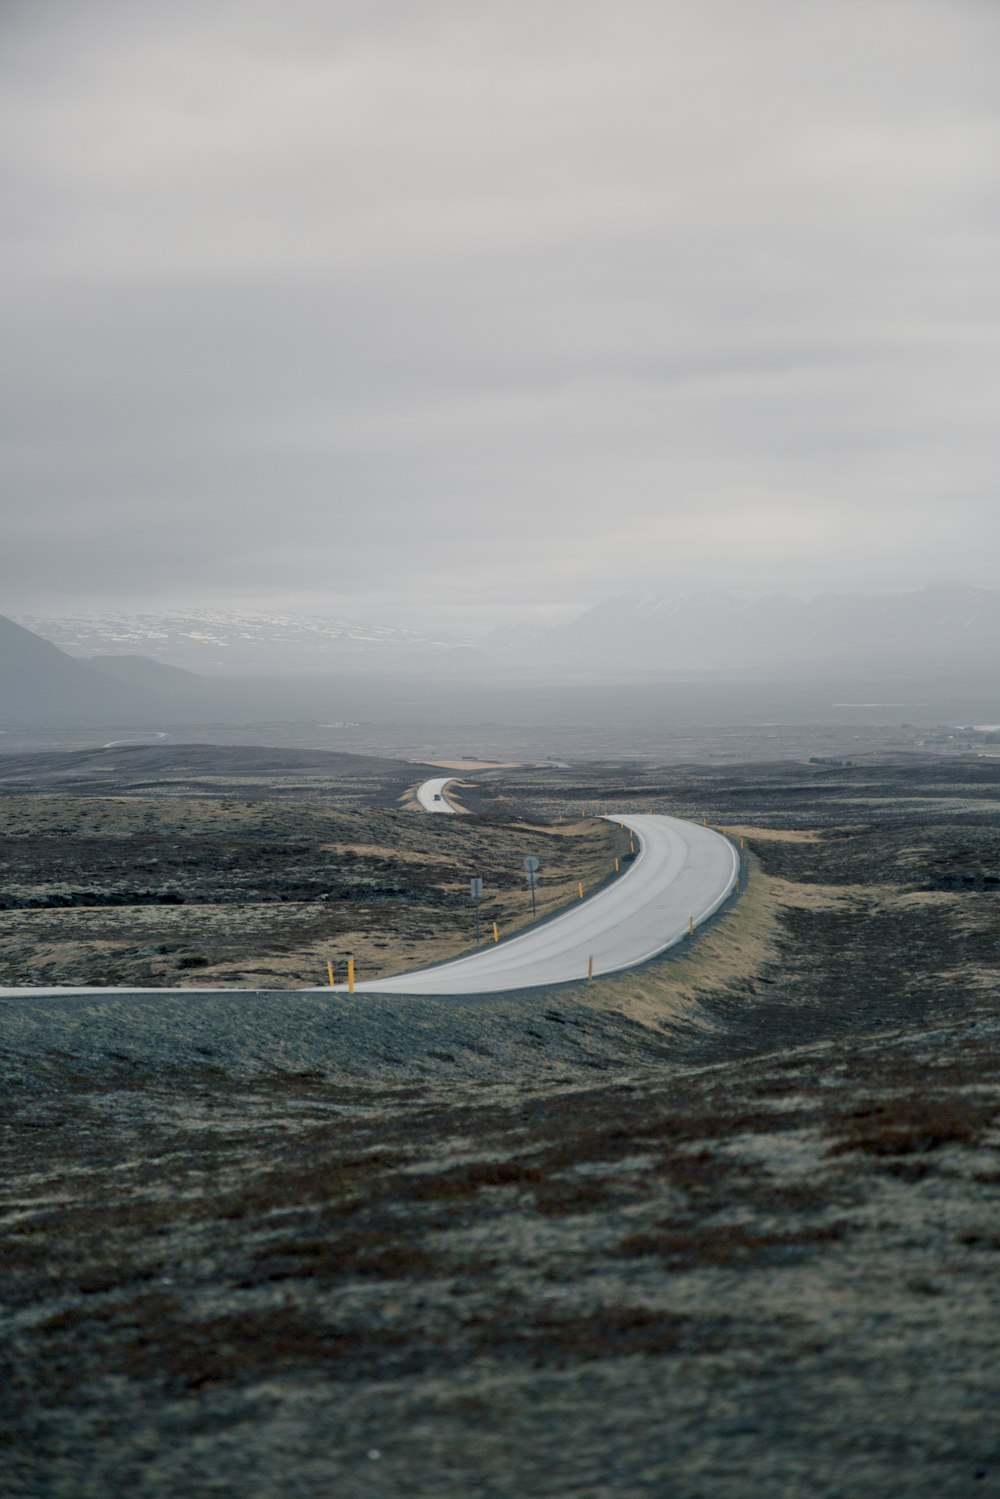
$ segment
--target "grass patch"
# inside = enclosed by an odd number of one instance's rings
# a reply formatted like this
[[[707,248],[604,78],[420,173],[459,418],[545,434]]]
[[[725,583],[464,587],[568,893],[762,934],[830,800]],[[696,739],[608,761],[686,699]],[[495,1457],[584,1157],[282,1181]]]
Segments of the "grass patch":
[[[247,1310],[195,1322],[142,1319],[140,1332],[112,1355],[113,1370],[137,1381],[161,1383],[178,1394],[195,1394],[207,1386],[239,1384],[307,1369],[326,1377],[352,1378],[390,1363],[396,1372],[405,1372],[420,1364],[411,1329],[342,1328],[292,1308],[269,1310]]]
[[[626,1236],[617,1246],[617,1254],[628,1257],[656,1256],[675,1269],[687,1269],[739,1265],[766,1260],[777,1263],[799,1257],[788,1252],[815,1248],[840,1240],[846,1232],[847,1224],[838,1222],[777,1232],[758,1231],[743,1225],[713,1225],[686,1229],[667,1226]]]
[[[932,1151],[951,1144],[970,1146],[977,1145],[997,1114],[996,1107],[954,1093],[935,1096],[916,1094],[873,1101],[830,1122],[828,1131],[840,1136],[826,1153],[836,1156],[856,1151],[875,1156],[901,1156]]]
[[[636,1356],[653,1357],[720,1350],[729,1343],[731,1337],[723,1332],[720,1324],[641,1306],[615,1303],[582,1314],[560,1315],[543,1311],[536,1314],[515,1340],[536,1366],[553,1364],[558,1365]]]
[[[442,1278],[456,1272],[439,1252],[430,1253],[412,1241],[412,1227],[400,1224],[387,1229],[359,1228],[349,1233],[320,1238],[290,1238],[264,1247],[255,1254],[251,1272],[236,1284],[242,1289],[270,1282],[305,1279],[323,1282],[334,1282],[350,1278],[390,1280],[420,1278],[429,1280]]]

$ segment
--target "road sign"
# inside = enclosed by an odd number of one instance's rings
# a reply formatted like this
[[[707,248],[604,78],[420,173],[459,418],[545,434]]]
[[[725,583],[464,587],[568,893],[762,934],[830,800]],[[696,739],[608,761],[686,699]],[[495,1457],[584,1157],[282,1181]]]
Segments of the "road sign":
[[[538,884],[538,875],[533,871],[529,871],[526,876],[528,888],[533,889],[537,888]]]
[[[483,881],[481,877],[475,877],[470,880],[470,892],[473,899],[481,899],[483,892]]]
[[[530,873],[536,872],[539,868],[539,859],[535,856],[526,856],[523,861],[523,868]]]

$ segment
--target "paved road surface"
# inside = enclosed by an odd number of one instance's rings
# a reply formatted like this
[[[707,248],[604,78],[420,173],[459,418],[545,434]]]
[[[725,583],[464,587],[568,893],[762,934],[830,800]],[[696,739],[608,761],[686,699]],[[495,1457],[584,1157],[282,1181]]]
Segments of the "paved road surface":
[[[456,777],[451,776],[427,780],[418,787],[416,795],[421,807],[426,811],[432,813],[455,814],[457,809],[446,800],[443,789]]]
[[[594,976],[638,966],[686,937],[692,917],[696,927],[714,913],[732,890],[738,873],[738,856],[732,844],[713,830],[664,815],[635,815],[609,817],[633,829],[640,840],[640,852],[625,874],[597,894],[518,937],[499,944],[488,943],[471,955],[410,974],[356,984],[358,991],[415,994],[460,994],[489,993],[585,979],[592,956]]]
[[[578,903],[551,920],[505,942],[485,944],[474,954],[408,974],[356,984],[358,991],[421,995],[486,994],[584,979],[592,956],[595,977],[638,966],[685,938],[692,918],[696,927],[716,912],[733,888],[738,872],[738,856],[732,844],[713,830],[667,816],[638,814],[608,817],[634,830],[640,842],[638,856],[624,874],[597,894]],[[0,996],[113,992],[100,987],[46,986],[44,988],[0,989]],[[119,992],[158,993],[239,992],[211,990],[149,990],[130,987]],[[427,786],[446,784],[445,778]]]

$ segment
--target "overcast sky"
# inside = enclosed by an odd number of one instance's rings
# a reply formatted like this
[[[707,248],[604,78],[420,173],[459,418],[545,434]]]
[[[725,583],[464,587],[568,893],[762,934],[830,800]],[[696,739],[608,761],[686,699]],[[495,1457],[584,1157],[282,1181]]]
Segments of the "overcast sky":
[[[950,577],[1000,587],[1000,6],[993,0],[510,0],[490,5],[469,0],[4,0],[0,9],[0,402],[3,523],[0,612],[198,605],[292,607],[415,622],[479,624],[587,603],[624,588],[907,588]]]

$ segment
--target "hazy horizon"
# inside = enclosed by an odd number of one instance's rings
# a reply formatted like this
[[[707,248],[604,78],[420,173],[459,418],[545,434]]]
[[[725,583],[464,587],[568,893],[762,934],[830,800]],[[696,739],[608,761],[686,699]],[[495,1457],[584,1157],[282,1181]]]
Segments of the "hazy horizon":
[[[853,0],[827,11],[769,0],[565,5],[539,0],[484,13],[443,0],[368,3],[100,0],[80,9],[10,0],[0,18],[0,170],[7,218],[0,256],[5,519],[0,561],[0,610],[11,615],[200,607],[292,610],[457,630],[567,617],[619,591],[901,591],[956,577],[987,588],[999,584],[1000,214],[995,165],[1000,154],[1000,11],[977,0]]]
[[[855,589],[831,587],[813,590],[789,588],[700,588],[692,586],[675,590],[648,588],[643,590],[611,589],[574,601],[536,605],[508,604],[493,611],[471,611],[455,618],[435,612],[433,601],[420,603],[409,611],[387,600],[385,608],[364,618],[338,606],[337,598],[312,602],[294,598],[284,603],[263,597],[251,600],[223,599],[220,603],[203,597],[183,604],[165,599],[153,607],[147,602],[134,606],[112,601],[103,606],[95,601],[78,608],[65,604],[31,610],[0,607],[0,613],[44,634],[41,624],[47,621],[97,621],[119,617],[126,619],[211,615],[267,619],[295,618],[382,625],[483,642],[495,631],[524,625],[543,629],[549,625],[565,625],[617,598],[672,597],[679,599],[728,598],[751,604],[772,598],[787,598],[806,604],[828,597],[893,598],[930,591],[972,588],[964,579],[939,576],[918,587]]]

